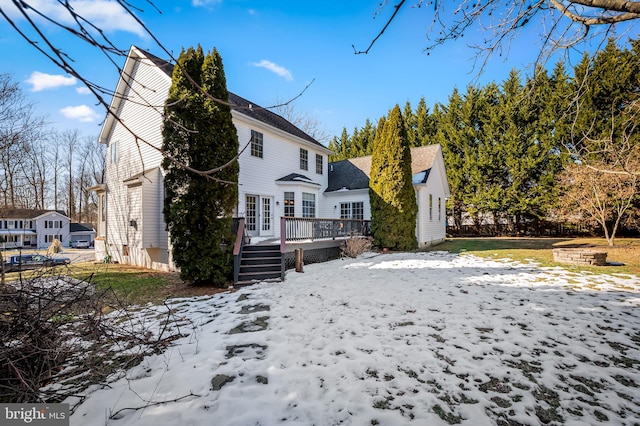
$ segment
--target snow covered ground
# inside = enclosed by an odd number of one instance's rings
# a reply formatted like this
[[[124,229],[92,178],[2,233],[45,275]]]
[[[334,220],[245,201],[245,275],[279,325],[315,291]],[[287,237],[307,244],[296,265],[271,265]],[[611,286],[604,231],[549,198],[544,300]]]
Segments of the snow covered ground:
[[[71,425],[320,425],[536,425],[540,424],[593,425],[632,425],[640,423],[640,277],[587,274],[441,252],[424,253],[374,255],[305,266],[305,273],[288,272],[284,283],[263,283],[215,296],[172,300],[174,310],[185,335],[162,353],[151,356],[106,387],[93,387],[71,417]],[[139,311],[139,319],[152,328],[154,318],[165,318],[160,307]]]

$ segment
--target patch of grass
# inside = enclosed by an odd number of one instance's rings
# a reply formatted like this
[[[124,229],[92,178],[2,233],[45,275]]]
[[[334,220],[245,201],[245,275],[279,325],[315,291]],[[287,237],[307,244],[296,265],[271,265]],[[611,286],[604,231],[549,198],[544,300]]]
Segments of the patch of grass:
[[[640,239],[615,239],[615,247],[609,247],[605,239],[597,238],[506,238],[498,237],[496,238],[451,238],[439,245],[426,249],[435,251],[442,250],[454,253],[467,253],[486,258],[501,259],[510,259],[524,263],[534,262],[544,266],[559,266],[570,271],[584,271],[609,274],[629,274],[640,276]],[[623,263],[623,266],[602,266],[598,267],[576,266],[553,262],[552,248],[567,248],[571,247],[590,248],[606,251],[608,261]]]
[[[449,424],[460,424],[463,419],[461,416],[455,415],[452,413],[446,412],[441,406],[436,404],[432,409],[434,413],[436,413],[441,419],[445,421]]]
[[[62,266],[52,268],[22,271],[22,279],[26,280],[37,277],[66,275],[95,284],[98,292],[112,292],[113,298],[124,304],[144,304],[149,303],[158,304],[170,297],[184,297],[213,294],[227,290],[211,286],[193,286],[181,280],[178,273],[157,271],[129,265],[85,262],[83,263],[72,263],[68,267]],[[19,272],[7,273],[5,277],[7,282],[19,279]]]

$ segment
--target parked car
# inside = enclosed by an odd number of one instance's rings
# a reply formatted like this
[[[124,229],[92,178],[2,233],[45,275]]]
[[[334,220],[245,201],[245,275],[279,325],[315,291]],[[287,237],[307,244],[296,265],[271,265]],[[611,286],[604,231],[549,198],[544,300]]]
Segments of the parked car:
[[[4,266],[6,272],[34,269],[45,267],[51,267],[63,265],[68,265],[71,261],[71,259],[66,257],[55,257],[39,254],[23,254],[21,255],[17,255],[11,256]]]
[[[74,248],[90,248],[90,242],[86,240],[77,240],[79,241],[75,241],[71,242],[71,247]]]

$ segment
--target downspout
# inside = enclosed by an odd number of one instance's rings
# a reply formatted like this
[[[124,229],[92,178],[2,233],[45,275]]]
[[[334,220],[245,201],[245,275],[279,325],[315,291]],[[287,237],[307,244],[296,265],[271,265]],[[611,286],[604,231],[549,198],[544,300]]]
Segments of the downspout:
[[[418,211],[416,219],[416,234],[418,242],[418,247],[421,248],[421,225],[420,214],[422,210],[420,207],[421,206],[420,201],[420,186],[415,185],[416,195],[416,202],[418,207]]]
[[[286,247],[286,218],[283,216],[281,216],[280,221],[280,244],[281,266],[281,280],[284,281],[285,277],[285,269]]]
[[[105,263],[109,263],[111,260],[109,249],[108,236],[108,215],[109,205],[108,186],[105,182],[105,195],[104,199],[105,205],[104,212],[105,210],[105,216],[104,220],[105,224],[105,229],[104,242],[106,257],[103,259]]]

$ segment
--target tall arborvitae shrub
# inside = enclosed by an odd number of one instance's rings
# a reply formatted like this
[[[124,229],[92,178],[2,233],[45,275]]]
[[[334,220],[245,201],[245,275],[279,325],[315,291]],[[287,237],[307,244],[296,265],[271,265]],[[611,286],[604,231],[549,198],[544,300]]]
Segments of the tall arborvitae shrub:
[[[402,250],[409,250],[417,247],[417,241],[415,233],[416,219],[418,210],[412,181],[411,164],[411,155],[405,126],[399,105],[391,111],[387,120],[380,120],[374,142],[370,178],[370,195],[372,226],[372,230],[374,237],[374,244],[379,247]]]
[[[172,83],[165,106],[163,134],[163,148],[167,156],[161,163],[166,172],[165,183],[164,217],[171,239],[173,260],[180,269],[182,278],[195,284],[212,284],[222,286],[232,277],[233,267],[231,251],[226,249],[232,246],[234,237],[231,231],[232,213],[237,201],[238,161],[232,161],[238,152],[238,139],[229,106],[213,99],[228,101],[228,94],[222,60],[216,48],[205,56],[202,47],[181,52],[172,76]],[[205,176],[185,169],[185,165],[199,171],[208,171],[227,164],[231,163],[211,176]]]

